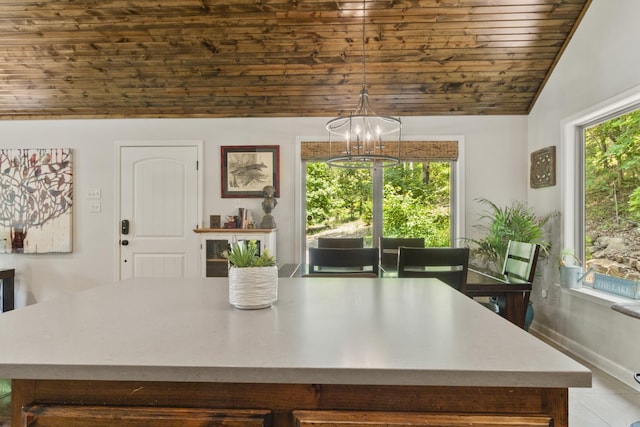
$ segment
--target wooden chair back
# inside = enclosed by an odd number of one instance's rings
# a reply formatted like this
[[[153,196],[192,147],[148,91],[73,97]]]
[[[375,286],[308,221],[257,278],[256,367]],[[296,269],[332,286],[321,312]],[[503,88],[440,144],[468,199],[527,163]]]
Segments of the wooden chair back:
[[[398,257],[398,277],[418,277],[437,278],[458,290],[463,290],[466,283],[468,269],[469,253],[469,248],[420,248],[400,247]]]
[[[415,247],[424,248],[424,238],[388,238],[380,237],[379,247],[380,251],[380,263],[382,267],[396,268],[398,264],[398,249],[400,246],[409,247]]]
[[[318,248],[364,248],[364,240],[362,237],[358,238],[327,238],[320,237],[318,240]]]
[[[317,248],[309,247],[309,274],[320,274],[324,273],[341,274],[357,273],[362,274],[363,272],[372,273],[376,278],[379,274],[379,263],[378,248]]]
[[[502,273],[510,279],[516,279],[532,283],[534,278],[540,247],[538,244],[513,241],[509,241],[504,263]]]

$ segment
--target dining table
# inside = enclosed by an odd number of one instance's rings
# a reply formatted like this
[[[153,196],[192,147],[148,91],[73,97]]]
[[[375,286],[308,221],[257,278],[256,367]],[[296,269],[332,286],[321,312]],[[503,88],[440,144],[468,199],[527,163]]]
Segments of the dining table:
[[[532,287],[532,283],[504,275],[499,277],[481,272],[470,268],[467,275],[467,281],[462,291],[466,295],[471,298],[478,297],[493,297],[504,300],[504,309],[500,309],[500,313],[503,317],[521,328],[525,328],[525,322],[526,312]]]
[[[532,283],[503,275],[499,276],[482,272],[469,267],[466,283],[461,292],[470,298],[483,297],[493,297],[501,300],[503,307],[499,314],[507,320],[521,328],[525,327],[526,312],[532,287]],[[308,275],[308,264],[284,264],[279,267],[279,277],[303,277]],[[397,271],[392,267],[380,266],[380,278],[397,279]],[[334,274],[337,272],[331,269],[328,274]],[[349,274],[347,271],[342,273]]]

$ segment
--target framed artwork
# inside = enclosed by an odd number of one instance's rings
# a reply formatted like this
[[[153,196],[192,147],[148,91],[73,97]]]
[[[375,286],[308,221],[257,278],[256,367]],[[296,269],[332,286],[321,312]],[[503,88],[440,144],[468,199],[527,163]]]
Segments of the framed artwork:
[[[0,149],[0,244],[4,243],[4,253],[67,253],[72,251],[73,172],[72,167],[72,150],[67,148],[53,149]]]
[[[221,215],[210,215],[210,219],[209,228],[213,229],[217,229],[221,228]]]
[[[276,190],[275,197],[279,197],[279,146],[221,146],[221,185],[222,189],[221,198],[249,198],[253,197],[260,198],[264,197],[263,188],[267,186],[273,186]]]
[[[552,186],[556,184],[556,146],[550,146],[531,153],[530,186],[532,188],[540,188]]]

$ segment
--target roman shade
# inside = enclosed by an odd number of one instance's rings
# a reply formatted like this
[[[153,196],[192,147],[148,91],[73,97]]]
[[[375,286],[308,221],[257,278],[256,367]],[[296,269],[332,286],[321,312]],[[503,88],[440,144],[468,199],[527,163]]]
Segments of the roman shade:
[[[456,161],[458,157],[458,141],[403,141],[400,154],[401,161]],[[301,143],[301,160],[306,161],[326,161],[330,156],[330,149],[328,141],[305,141]],[[397,146],[394,146],[394,142],[390,142],[384,147],[392,152],[397,150]],[[336,147],[333,147],[333,151],[336,152]]]

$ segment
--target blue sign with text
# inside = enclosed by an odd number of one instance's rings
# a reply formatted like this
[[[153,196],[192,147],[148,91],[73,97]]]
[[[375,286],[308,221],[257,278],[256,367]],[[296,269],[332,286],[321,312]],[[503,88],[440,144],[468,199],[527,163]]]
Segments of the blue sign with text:
[[[595,273],[593,287],[599,290],[633,299],[640,299],[640,287],[638,282],[636,281]]]

